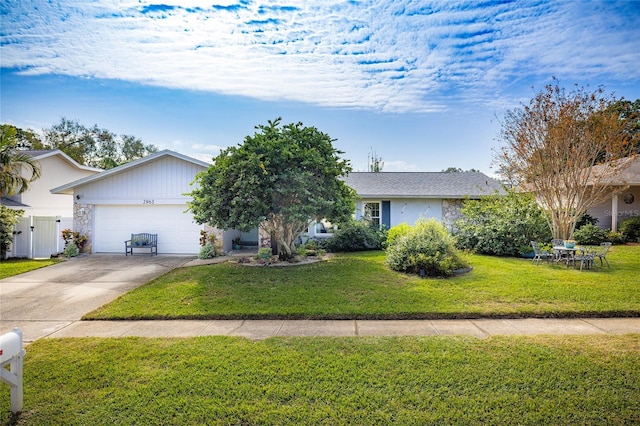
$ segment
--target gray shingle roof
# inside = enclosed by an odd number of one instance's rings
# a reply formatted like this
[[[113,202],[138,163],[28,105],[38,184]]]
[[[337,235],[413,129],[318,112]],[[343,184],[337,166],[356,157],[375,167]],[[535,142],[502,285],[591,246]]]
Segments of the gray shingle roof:
[[[434,172],[352,172],[345,179],[346,184],[355,190],[360,198],[477,198],[483,195],[489,195],[495,192],[505,193],[499,181],[491,178],[480,172],[460,172],[456,173]]]
[[[21,150],[20,152],[25,154],[31,157],[38,157],[45,154],[51,153],[57,151],[55,150]]]
[[[6,197],[0,197],[0,205],[10,208],[26,208],[30,207],[30,206]]]

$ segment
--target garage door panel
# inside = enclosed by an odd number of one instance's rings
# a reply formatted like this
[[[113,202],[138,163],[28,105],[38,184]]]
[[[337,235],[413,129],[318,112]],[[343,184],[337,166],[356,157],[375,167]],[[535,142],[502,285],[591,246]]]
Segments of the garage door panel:
[[[193,222],[190,213],[183,213],[187,206],[181,205],[154,205],[150,206],[130,205],[97,205],[95,212],[95,223],[94,252],[124,252],[124,241],[130,239],[131,233],[149,233],[158,234],[158,253],[197,254],[200,248],[199,243],[200,231],[204,227]],[[134,251],[143,253],[143,249]]]

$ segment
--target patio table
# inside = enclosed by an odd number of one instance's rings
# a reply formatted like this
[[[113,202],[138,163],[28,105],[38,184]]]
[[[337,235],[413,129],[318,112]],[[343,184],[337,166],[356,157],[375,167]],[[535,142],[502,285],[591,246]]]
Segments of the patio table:
[[[568,266],[572,259],[576,253],[577,247],[568,248],[564,246],[553,246],[553,254],[556,256],[555,261],[556,263],[560,262],[564,259]]]
[[[582,247],[576,246],[572,248],[568,248],[564,246],[554,246],[552,249],[556,257],[555,262],[557,263],[564,260],[568,268],[571,263],[576,261],[576,253],[580,252],[582,256],[587,256],[589,251],[589,247]],[[581,259],[581,271],[582,269],[582,262],[587,261],[586,267],[590,270],[592,262],[587,259]]]

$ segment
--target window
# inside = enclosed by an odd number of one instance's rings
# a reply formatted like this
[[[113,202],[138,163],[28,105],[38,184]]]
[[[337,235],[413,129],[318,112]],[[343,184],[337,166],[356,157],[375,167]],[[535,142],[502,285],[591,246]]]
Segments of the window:
[[[380,202],[365,202],[364,205],[364,219],[370,223],[371,225],[380,226],[381,221],[380,212]]]

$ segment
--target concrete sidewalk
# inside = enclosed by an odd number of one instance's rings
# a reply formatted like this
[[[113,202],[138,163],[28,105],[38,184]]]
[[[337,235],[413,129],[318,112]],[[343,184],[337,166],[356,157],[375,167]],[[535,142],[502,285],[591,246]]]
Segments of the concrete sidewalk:
[[[272,337],[305,336],[411,336],[466,335],[481,338],[498,335],[567,335],[592,334],[590,335],[640,333],[640,318],[585,318],[581,319],[483,319],[461,320],[166,320],[144,321],[75,321],[48,334],[46,338],[81,337],[123,337],[128,336],[151,337],[186,337],[219,335],[230,336],[239,336],[256,340]]]

